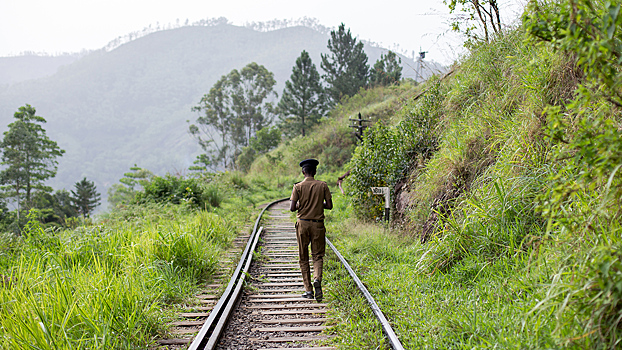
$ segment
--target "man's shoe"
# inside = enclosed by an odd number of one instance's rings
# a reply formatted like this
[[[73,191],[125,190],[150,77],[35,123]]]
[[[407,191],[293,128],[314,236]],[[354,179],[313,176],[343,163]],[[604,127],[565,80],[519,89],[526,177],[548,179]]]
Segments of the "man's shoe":
[[[310,299],[314,299],[314,293],[310,291],[305,292],[302,296],[302,298]]]
[[[315,291],[315,297],[316,301],[320,302],[323,298],[323,294],[322,290],[321,283],[318,279],[314,280],[313,284]]]

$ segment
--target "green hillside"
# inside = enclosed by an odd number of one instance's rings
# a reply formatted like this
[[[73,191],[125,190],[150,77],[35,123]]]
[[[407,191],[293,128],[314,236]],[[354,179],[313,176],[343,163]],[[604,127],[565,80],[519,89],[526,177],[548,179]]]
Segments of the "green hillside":
[[[615,63],[617,37],[579,41],[562,30],[568,19],[563,12],[548,26],[537,20],[555,13],[533,7],[521,26],[471,50],[470,55],[454,66],[452,74],[417,87],[407,86],[369,90],[344,102],[309,137],[290,140],[253,164],[250,178],[278,178],[279,174],[296,174],[298,160],[311,157],[320,159],[319,177],[331,184],[337,208],[329,214],[330,237],[345,253],[390,320],[406,348],[618,348],[621,340],[622,300],[622,268],[620,252],[620,165],[622,141],[617,79],[606,73]],[[333,332],[341,349],[386,347],[379,327],[345,271],[333,263],[338,272],[329,276],[328,286],[338,311]],[[363,142],[357,145],[349,133],[347,117],[360,113],[374,121]],[[381,224],[383,197],[371,195],[371,186],[390,186],[392,201],[390,226]],[[345,196],[335,187],[336,179],[348,170],[352,173],[344,180]],[[582,7],[586,21],[604,18]],[[587,56],[609,47],[611,56]],[[622,25],[614,18],[617,31]]]

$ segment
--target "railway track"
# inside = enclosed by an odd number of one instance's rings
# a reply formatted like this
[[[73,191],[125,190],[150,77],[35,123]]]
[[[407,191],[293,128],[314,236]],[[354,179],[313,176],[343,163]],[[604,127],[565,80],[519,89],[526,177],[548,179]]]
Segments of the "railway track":
[[[304,289],[298,263],[298,255],[295,228],[289,212],[289,202],[285,199],[269,204],[260,215],[250,236],[246,237],[239,237],[237,241],[240,247],[243,239],[247,239],[243,252],[239,256],[239,263],[233,272],[226,288],[219,286],[219,300],[213,293],[200,296],[207,305],[196,317],[190,312],[185,316],[192,319],[178,322],[177,328],[184,334],[196,334],[188,348],[192,350],[206,349],[230,350],[253,349],[276,350],[294,348],[312,350],[328,350],[335,348],[321,344],[329,337],[321,333],[326,327],[327,303],[300,297]],[[371,308],[380,320],[392,348],[398,350],[403,349],[382,313],[360,281],[327,238],[328,244],[344,265],[370,303]],[[264,218],[264,227],[259,227],[261,217],[265,212],[268,216]],[[188,343],[191,339],[187,337],[182,339],[179,345]]]

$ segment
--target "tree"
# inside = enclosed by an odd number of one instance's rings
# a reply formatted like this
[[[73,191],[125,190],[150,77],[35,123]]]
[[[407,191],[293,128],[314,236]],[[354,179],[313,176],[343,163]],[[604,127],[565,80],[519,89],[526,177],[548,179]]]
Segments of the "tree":
[[[300,135],[305,136],[306,129],[318,123],[320,118],[324,112],[325,105],[324,90],[320,81],[320,76],[308,53],[304,49],[296,62],[289,80],[285,82],[285,87],[280,101],[278,105],[281,116],[281,127],[288,135],[293,136]]]
[[[471,40],[482,40],[489,42],[493,33],[498,34],[502,31],[498,2],[494,0],[444,0],[444,2],[449,8],[451,13],[459,12],[452,22],[452,30],[462,32]],[[485,33],[482,39],[477,32],[478,27]]]
[[[196,138],[199,144],[206,154],[200,155],[194,163],[199,164],[215,169],[221,163],[223,168],[228,168],[228,163],[231,157],[231,151],[236,148],[233,142],[232,135],[234,127],[234,122],[230,105],[231,88],[228,76],[223,75],[214,85],[210,90],[209,93],[204,95],[200,101],[198,106],[193,107],[192,110],[203,114],[198,117],[195,124],[189,126],[189,133]]]
[[[108,190],[108,202],[114,206],[125,203],[130,203],[134,198],[139,189],[136,187],[144,188],[154,176],[152,172],[146,169],[139,167],[135,164],[130,168],[131,172],[124,173],[124,177],[119,180],[120,184],[113,184]]]
[[[72,197],[72,201],[77,209],[83,216],[85,218],[89,217],[89,215],[94,209],[96,207],[101,204],[101,195],[97,191],[96,186],[93,181],[88,181],[85,176],[81,181],[74,184],[75,190],[71,190]]]
[[[198,157],[196,164],[204,164],[214,170],[221,168],[229,169],[234,167],[236,158],[243,146],[248,146],[252,137],[265,126],[270,124],[274,113],[274,108],[271,102],[265,101],[271,96],[277,96],[273,89],[276,82],[272,73],[263,66],[253,62],[249,64],[240,71],[234,69],[227,76],[223,76],[201,100],[198,106],[194,106],[192,110],[203,114],[197,119],[196,124],[190,125],[189,131],[199,142],[206,154]]]
[[[32,205],[31,200],[33,191],[37,190],[51,193],[51,188],[44,185],[46,180],[55,176],[58,163],[56,159],[66,152],[59,148],[56,142],[49,139],[41,125],[47,123],[45,119],[36,115],[36,109],[28,104],[19,108],[14,115],[15,121],[8,125],[8,131],[4,132],[4,137],[1,143],[2,151],[2,163],[6,168],[0,172],[0,181],[6,197],[13,198],[17,201],[19,219],[20,204],[24,204],[28,209]]]
[[[52,194],[40,191],[34,194],[33,199],[33,208],[38,209],[38,219],[44,224],[66,225],[66,218],[77,217],[79,214],[77,209],[73,204],[70,192],[63,189],[64,190],[59,190]]]
[[[234,138],[237,138],[237,144],[241,145],[248,146],[252,137],[265,126],[271,123],[274,110],[271,102],[264,102],[267,97],[271,95],[277,96],[273,89],[277,82],[274,79],[274,74],[262,66],[252,61],[239,72],[235,69],[229,73],[229,79],[232,87],[231,102],[231,108],[235,114],[236,126],[238,129],[234,134]]]
[[[402,72],[401,62],[401,58],[397,56],[393,51],[389,51],[386,55],[382,53],[379,60],[376,61],[370,75],[370,84],[374,86],[385,86],[393,84],[399,84]]]
[[[269,127],[263,128],[257,132],[255,136],[251,140],[249,146],[243,148],[236,160],[236,165],[239,170],[246,172],[249,170],[252,163],[258,155],[264,154],[278,146],[281,140],[282,135],[279,128],[273,126]]]
[[[329,92],[334,101],[338,101],[344,96],[352,96],[358,92],[361,87],[365,87],[367,83],[369,68],[367,64],[368,57],[363,50],[363,43],[356,40],[351,34],[349,29],[345,31],[345,26],[342,22],[337,31],[331,31],[331,37],[328,42],[327,46],[331,53],[330,55],[321,55],[322,60],[321,67],[326,73],[323,77],[329,85]]]

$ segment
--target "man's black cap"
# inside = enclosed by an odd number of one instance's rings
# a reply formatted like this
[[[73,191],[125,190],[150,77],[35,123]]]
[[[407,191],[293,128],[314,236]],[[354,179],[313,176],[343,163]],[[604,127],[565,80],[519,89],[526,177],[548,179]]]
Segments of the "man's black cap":
[[[308,166],[317,167],[317,166],[319,163],[319,161],[315,159],[308,159],[304,160],[299,163],[300,167]]]

